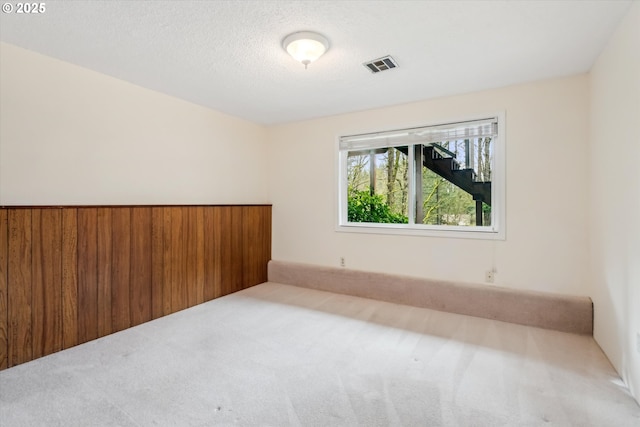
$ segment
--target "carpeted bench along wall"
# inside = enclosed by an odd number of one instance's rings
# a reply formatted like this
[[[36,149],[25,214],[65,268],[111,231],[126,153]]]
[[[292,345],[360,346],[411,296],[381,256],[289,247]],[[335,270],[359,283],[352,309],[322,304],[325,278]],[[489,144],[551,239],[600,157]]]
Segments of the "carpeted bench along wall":
[[[502,321],[579,334],[593,334],[593,306],[591,298],[511,289],[485,285],[469,284],[362,271],[271,260],[268,266],[268,281],[367,298]]]

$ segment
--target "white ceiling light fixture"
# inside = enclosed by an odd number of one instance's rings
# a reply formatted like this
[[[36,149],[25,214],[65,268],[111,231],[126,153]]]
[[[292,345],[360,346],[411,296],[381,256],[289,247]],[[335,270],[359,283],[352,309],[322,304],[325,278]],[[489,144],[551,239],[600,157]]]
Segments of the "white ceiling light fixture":
[[[284,38],[282,44],[284,49],[295,59],[304,64],[306,69],[309,64],[316,60],[328,50],[329,44],[327,38],[320,34],[308,31],[302,31],[300,32],[293,33]]]

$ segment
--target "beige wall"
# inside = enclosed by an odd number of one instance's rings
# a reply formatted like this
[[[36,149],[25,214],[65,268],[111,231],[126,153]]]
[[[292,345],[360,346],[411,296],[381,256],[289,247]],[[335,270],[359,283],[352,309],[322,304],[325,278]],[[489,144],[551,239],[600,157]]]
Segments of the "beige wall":
[[[340,256],[344,256],[348,268],[472,282],[484,282],[484,271],[496,267],[496,284],[509,287],[581,295],[587,295],[585,266],[588,258],[586,205],[588,185],[588,76],[582,75],[511,87],[272,127],[268,131],[271,199],[274,206],[273,229],[273,259],[332,266],[338,266]],[[414,126],[501,111],[506,111],[506,190],[507,194],[506,241],[497,241],[347,233],[335,231],[336,205],[336,137],[343,135]]]
[[[260,126],[155,92],[79,67],[2,43],[0,47],[0,88],[1,96],[0,151],[0,205],[117,204],[186,204],[267,203],[265,128]]]
[[[594,336],[635,396],[640,402],[640,134],[637,129],[640,124],[640,2],[634,2],[630,10],[592,69],[590,79],[591,101],[590,211],[590,295],[595,302]]]

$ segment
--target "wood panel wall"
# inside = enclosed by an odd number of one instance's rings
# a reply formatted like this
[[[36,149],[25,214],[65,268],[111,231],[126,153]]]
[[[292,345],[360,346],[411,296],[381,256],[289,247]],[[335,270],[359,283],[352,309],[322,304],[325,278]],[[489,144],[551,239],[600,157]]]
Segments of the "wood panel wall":
[[[267,265],[271,255],[271,205],[247,206],[128,206],[106,207],[16,207],[0,208],[0,369],[5,369],[145,322],[266,281]]]

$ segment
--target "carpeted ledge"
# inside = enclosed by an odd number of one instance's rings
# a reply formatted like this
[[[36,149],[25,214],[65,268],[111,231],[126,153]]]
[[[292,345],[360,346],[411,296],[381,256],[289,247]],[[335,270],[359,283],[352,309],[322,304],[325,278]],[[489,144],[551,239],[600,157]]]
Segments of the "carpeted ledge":
[[[459,283],[338,268],[325,267],[296,263],[271,260],[268,266],[268,281],[273,282],[414,306],[532,326],[566,332],[584,334],[593,334],[593,306],[590,298],[510,289],[492,286]]]

